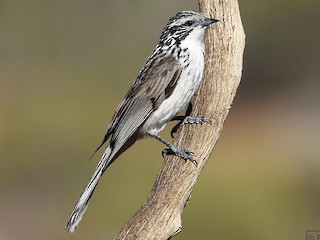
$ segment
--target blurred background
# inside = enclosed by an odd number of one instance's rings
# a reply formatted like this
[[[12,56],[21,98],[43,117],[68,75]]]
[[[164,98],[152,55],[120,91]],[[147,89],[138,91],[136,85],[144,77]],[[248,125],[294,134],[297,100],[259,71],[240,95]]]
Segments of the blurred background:
[[[165,147],[156,141],[140,141],[117,160],[106,172],[82,221],[73,235],[65,231],[65,226],[76,201],[90,177],[102,152],[89,162],[89,157],[100,141],[117,105],[121,100],[156,43],[167,20],[178,11],[188,9],[198,10],[197,1],[151,1],[135,0],[107,1],[95,0],[91,1],[1,0],[0,5],[0,240],[75,239],[111,239],[139,208],[149,192],[162,162],[161,150]],[[218,143],[195,188],[191,200],[183,213],[183,231],[173,239],[235,239],[242,240],[305,239],[305,230],[320,229],[320,81],[320,24],[319,17],[320,1],[259,0],[255,1],[242,0],[240,4],[243,23],[247,35],[242,82]],[[169,139],[168,129],[162,134]]]

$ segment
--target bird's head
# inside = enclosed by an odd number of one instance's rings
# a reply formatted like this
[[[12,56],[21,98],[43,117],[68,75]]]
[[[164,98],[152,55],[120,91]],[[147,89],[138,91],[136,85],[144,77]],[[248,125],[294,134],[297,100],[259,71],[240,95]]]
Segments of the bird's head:
[[[218,22],[218,20],[206,17],[203,13],[196,12],[189,10],[187,11],[183,11],[178,13],[169,20],[167,24],[162,33],[160,40],[164,45],[169,45],[172,43],[172,39],[174,39],[176,44],[180,44],[184,39],[190,35],[194,35],[197,38],[203,38],[206,29],[209,25],[213,23]]]

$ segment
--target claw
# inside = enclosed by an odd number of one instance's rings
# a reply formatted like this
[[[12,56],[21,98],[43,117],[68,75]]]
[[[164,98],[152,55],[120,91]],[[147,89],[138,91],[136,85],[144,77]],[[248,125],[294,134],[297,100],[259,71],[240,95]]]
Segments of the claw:
[[[198,164],[196,160],[190,160],[195,166],[196,168],[198,165]]]
[[[150,136],[165,144],[168,148],[169,149],[164,149],[162,152],[162,156],[165,157],[165,155],[174,155],[182,158],[186,161],[189,160],[194,164],[197,166],[197,162],[193,159],[194,154],[193,152],[182,149],[176,147],[171,143],[162,138],[158,135],[153,132],[149,132],[149,136]]]
[[[173,139],[173,136],[177,131],[180,127],[186,124],[198,124],[207,123],[211,124],[212,123],[210,119],[202,116],[185,116],[180,122],[173,127],[170,133],[170,134]]]
[[[182,124],[182,125],[187,124],[199,124],[199,123],[201,124],[205,122],[211,124],[211,120],[209,118],[201,116],[187,116],[183,119]]]
[[[165,157],[165,155],[174,155],[182,158],[186,161],[191,161],[196,167],[197,165],[197,161],[193,158],[194,154],[193,152],[186,150],[178,148],[172,146],[172,148],[166,149],[165,148],[162,152],[162,156]]]
[[[171,131],[170,134],[173,139],[174,136],[173,135],[175,134],[181,125],[181,122],[180,122],[174,126]]]

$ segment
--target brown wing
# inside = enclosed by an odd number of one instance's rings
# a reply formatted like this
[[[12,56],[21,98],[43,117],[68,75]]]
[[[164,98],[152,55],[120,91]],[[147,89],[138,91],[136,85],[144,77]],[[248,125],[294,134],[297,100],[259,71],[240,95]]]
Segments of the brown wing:
[[[163,54],[157,54],[148,60],[145,66],[142,70],[123,101],[118,107],[115,114],[112,119],[111,123],[109,124],[107,132],[102,142],[99,146],[96,151],[105,143],[111,135],[110,145],[112,149],[111,159],[126,142],[140,127],[148,117],[172,92],[181,73],[181,69],[179,64],[173,56]]]
[[[160,54],[159,56],[150,61],[149,66],[143,71],[141,73],[138,78],[141,82],[137,86],[133,85],[133,87],[129,93],[129,97],[134,98],[144,97],[149,98],[153,98],[160,95],[164,93],[168,87],[173,89],[181,72],[181,69],[175,58],[169,55]],[[168,91],[172,93],[171,89]]]

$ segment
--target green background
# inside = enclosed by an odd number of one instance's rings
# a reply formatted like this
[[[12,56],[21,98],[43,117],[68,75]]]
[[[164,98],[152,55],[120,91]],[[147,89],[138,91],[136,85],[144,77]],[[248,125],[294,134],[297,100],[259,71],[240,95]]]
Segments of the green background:
[[[111,239],[139,208],[149,192],[162,162],[161,151],[165,146],[154,140],[142,140],[124,154],[108,169],[95,193],[87,212],[74,235],[69,233],[64,228],[74,205],[94,169],[101,152],[89,162],[88,158],[100,141],[115,109],[158,40],[161,31],[168,19],[178,11],[188,9],[198,10],[197,1],[128,1],[89,1],[1,0],[0,5],[0,240]],[[299,1],[277,0],[251,1],[240,1],[242,18],[247,38],[244,61],[243,78],[220,139],[195,188],[192,197],[183,214],[183,232],[173,239],[231,239],[244,240],[305,239],[305,230],[320,229],[320,82],[320,41],[319,0]],[[167,139],[171,124],[163,134]]]

